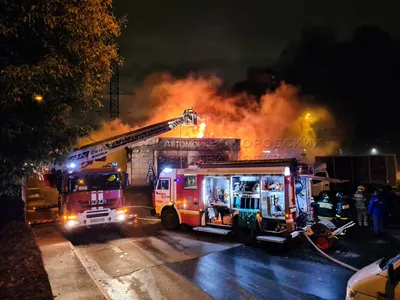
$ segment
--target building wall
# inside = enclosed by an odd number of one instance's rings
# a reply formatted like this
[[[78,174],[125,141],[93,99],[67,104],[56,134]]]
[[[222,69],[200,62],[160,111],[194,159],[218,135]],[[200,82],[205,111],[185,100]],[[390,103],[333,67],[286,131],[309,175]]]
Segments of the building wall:
[[[130,161],[128,161],[127,166],[127,171],[129,174],[130,181],[130,185],[137,186],[141,186],[145,185],[146,178],[149,168],[150,164],[153,164],[153,151],[147,150],[137,150],[132,151]]]
[[[127,171],[130,176],[130,184],[133,186],[142,186],[147,185],[146,180],[150,165],[153,165],[157,174],[165,167],[175,168],[186,167],[190,164],[194,164],[200,159],[206,162],[211,162],[225,160],[237,160],[240,147],[240,140],[228,139],[187,139],[163,138],[154,138],[127,148]]]

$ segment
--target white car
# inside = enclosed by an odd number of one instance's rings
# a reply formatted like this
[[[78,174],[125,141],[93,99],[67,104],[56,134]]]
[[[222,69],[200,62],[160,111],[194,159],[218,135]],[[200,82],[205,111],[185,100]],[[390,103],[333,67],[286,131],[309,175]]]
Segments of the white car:
[[[396,252],[367,266],[360,270],[351,277],[348,282],[346,296],[346,300],[393,299],[400,299],[400,253]]]

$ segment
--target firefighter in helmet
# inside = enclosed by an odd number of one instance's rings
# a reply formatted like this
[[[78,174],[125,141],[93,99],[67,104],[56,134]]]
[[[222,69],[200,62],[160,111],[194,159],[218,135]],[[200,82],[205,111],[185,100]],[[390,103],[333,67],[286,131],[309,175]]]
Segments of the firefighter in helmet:
[[[317,221],[318,219],[318,203],[313,199],[315,198],[311,197],[311,202],[310,204],[312,213],[312,217],[313,221]]]
[[[340,192],[336,194],[337,203],[336,206],[336,220],[340,221],[339,222],[343,223],[347,221],[351,215],[350,205],[349,204],[343,194],[343,193]]]
[[[358,224],[360,227],[365,226],[363,227],[368,227],[368,221],[367,198],[365,192],[365,187],[361,185],[359,185],[356,192],[353,196],[353,199],[355,203],[355,207],[357,211],[357,216]]]
[[[112,175],[108,177],[107,181],[110,182],[112,182],[116,180],[117,178],[115,174],[112,174]]]
[[[317,207],[317,216],[319,220],[327,220],[332,221],[334,217],[335,214],[334,209],[334,204],[331,202],[327,193],[323,193],[322,195],[322,199],[317,202],[318,206]]]

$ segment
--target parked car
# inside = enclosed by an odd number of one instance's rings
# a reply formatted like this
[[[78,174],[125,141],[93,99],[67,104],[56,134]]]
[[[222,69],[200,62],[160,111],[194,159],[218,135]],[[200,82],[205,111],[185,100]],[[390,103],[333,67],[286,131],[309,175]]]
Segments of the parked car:
[[[346,294],[346,300],[369,299],[400,299],[400,252],[396,252],[367,266],[360,270],[351,277],[348,282]]]

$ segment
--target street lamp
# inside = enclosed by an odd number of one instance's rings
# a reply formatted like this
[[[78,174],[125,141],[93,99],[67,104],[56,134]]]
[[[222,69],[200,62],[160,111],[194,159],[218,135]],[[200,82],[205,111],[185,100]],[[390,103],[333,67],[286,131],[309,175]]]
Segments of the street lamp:
[[[35,95],[34,98],[34,100],[39,101],[37,102],[42,102],[43,101],[43,97],[40,95]]]
[[[377,149],[376,148],[372,148],[371,151],[371,153],[372,155],[377,154]]]
[[[311,115],[309,114],[311,113],[307,113],[305,116],[305,118],[301,120],[301,130],[303,130],[303,121],[306,121],[304,120],[308,121]]]

